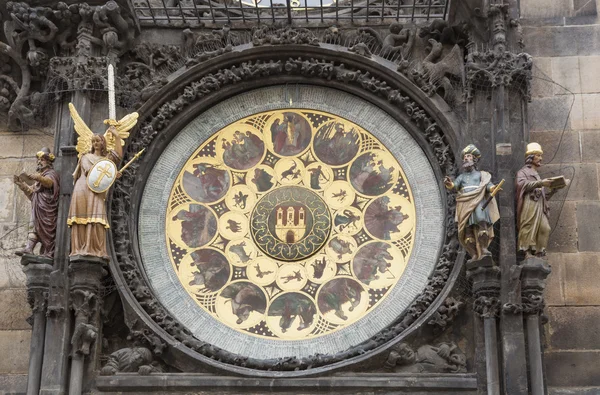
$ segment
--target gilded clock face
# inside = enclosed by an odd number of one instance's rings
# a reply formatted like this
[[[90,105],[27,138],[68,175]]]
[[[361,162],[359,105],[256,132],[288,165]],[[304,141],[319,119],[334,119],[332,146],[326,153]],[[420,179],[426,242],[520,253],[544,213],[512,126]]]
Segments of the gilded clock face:
[[[181,170],[171,190],[166,217],[166,233],[169,257],[180,282],[195,302],[216,319],[240,332],[269,339],[308,339],[336,331],[357,321],[386,298],[388,292],[401,278],[414,243],[414,230],[417,219],[413,196],[402,168],[386,147],[367,131],[349,121],[332,114],[311,110],[286,109],[255,114],[227,126],[200,145]]]

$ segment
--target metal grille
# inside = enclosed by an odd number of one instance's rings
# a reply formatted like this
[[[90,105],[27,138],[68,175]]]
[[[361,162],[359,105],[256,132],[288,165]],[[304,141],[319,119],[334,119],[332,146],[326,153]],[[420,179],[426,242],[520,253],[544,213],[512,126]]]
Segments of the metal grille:
[[[200,27],[209,24],[226,24],[241,25],[270,24],[281,22],[286,23],[318,25],[322,23],[334,23],[338,21],[347,23],[368,24],[388,23],[393,21],[406,22],[421,22],[436,19],[446,19],[450,0],[285,0],[222,0],[218,1],[204,0],[133,0],[133,8],[141,25],[148,26]]]

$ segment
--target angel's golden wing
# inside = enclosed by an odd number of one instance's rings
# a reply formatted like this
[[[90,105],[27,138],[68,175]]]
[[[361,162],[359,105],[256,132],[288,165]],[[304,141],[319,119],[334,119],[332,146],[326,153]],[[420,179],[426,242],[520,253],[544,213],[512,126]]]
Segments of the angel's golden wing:
[[[84,154],[90,152],[93,133],[85,123],[79,115],[73,104],[69,102],[69,107],[70,113],[74,123],[74,128],[78,135],[76,149],[78,152],[78,158]]]
[[[139,115],[137,112],[133,112],[124,116],[123,118],[118,121],[110,120],[105,120],[104,123],[115,127],[118,133],[121,140],[121,145],[125,145],[125,139],[129,137],[129,130],[133,128],[136,125]],[[107,143],[107,147],[110,152],[114,147],[114,138],[112,134],[107,130],[105,136]]]

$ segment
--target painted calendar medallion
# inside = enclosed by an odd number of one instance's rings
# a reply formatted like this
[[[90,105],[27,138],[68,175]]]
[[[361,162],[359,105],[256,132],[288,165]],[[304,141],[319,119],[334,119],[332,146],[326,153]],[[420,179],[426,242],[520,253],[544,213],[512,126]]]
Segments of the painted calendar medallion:
[[[196,303],[211,316],[234,330],[258,337],[276,340],[297,340],[314,338],[340,330],[364,318],[388,296],[403,274],[412,251],[417,220],[412,191],[401,166],[387,148],[369,132],[358,125],[333,114],[307,109],[286,109],[258,113],[230,124],[202,143],[182,167],[171,189],[165,223],[169,257],[183,287]]]

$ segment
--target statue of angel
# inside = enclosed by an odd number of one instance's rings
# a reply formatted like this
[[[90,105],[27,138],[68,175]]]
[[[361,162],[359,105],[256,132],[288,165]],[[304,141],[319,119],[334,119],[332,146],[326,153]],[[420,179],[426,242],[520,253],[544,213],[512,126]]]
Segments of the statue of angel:
[[[129,130],[137,124],[138,113],[135,112],[127,115],[120,120],[108,119],[103,122],[109,126],[107,131],[102,135],[93,133],[79,115],[73,105],[69,103],[70,111],[78,137],[76,148],[78,152],[78,163],[74,173],[74,187],[71,199],[67,223],[71,228],[71,256],[78,255],[94,256],[109,259],[106,247],[106,231],[109,227],[105,202],[106,192],[120,174],[116,167],[122,158],[124,141],[129,135]]]

